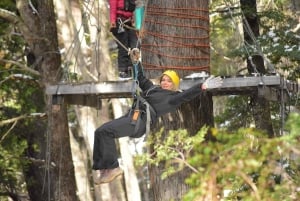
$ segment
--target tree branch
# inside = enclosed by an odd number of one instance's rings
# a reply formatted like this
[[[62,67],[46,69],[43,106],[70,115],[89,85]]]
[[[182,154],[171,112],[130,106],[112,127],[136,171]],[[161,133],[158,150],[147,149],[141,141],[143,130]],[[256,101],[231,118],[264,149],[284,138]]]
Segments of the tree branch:
[[[10,119],[5,120],[1,121],[0,122],[0,126],[4,126],[4,125],[13,123],[13,124],[5,134],[1,137],[0,142],[1,144],[2,142],[5,138],[16,125],[18,121],[29,117],[30,118],[39,117],[41,118],[46,116],[46,113],[31,113],[33,114],[25,115],[21,115],[21,116]]]
[[[20,22],[20,18],[12,12],[4,9],[0,8],[0,18],[4,19],[11,23],[16,24]]]
[[[2,142],[5,138],[16,125],[17,123],[17,122],[16,120],[6,133],[2,136],[0,140],[0,145]]]
[[[247,182],[252,189],[254,193],[254,195],[257,201],[260,201],[261,199],[260,195],[259,194],[258,190],[255,184],[256,183],[253,183],[252,179],[244,173],[242,171],[238,170],[237,174],[242,177],[243,180]]]
[[[32,30],[28,29],[28,27],[24,23],[21,18],[14,13],[5,9],[0,8],[0,18],[4,19],[13,24],[19,28],[22,35],[28,39],[26,40],[33,40],[37,39],[39,40],[43,40],[47,41],[45,37],[40,36],[33,34]]]
[[[5,120],[0,121],[0,126],[4,126],[4,125],[13,123],[20,120],[27,118],[32,118],[39,117],[41,118],[46,116],[46,113],[32,113],[28,115],[27,114],[19,116],[20,117],[17,117]]]
[[[28,79],[33,80],[33,78],[32,77],[21,74],[13,74],[0,81],[0,85],[9,80],[10,79]]]
[[[13,64],[17,66],[23,70],[27,71],[35,75],[41,76],[40,75],[40,73],[38,71],[34,70],[19,62],[18,62],[11,60],[4,59],[0,59],[0,61]]]

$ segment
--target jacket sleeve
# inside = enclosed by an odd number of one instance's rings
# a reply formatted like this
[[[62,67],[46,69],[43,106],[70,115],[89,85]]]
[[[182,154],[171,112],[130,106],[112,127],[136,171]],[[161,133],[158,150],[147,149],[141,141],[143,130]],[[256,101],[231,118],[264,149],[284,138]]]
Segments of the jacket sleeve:
[[[203,92],[201,88],[201,85],[203,84],[197,84],[188,89],[173,96],[169,101],[170,104],[176,106],[178,106],[185,102],[187,102],[193,99],[199,95]]]
[[[117,14],[117,4],[118,0],[109,0],[110,10],[110,22],[116,22]]]
[[[147,78],[144,76],[144,73],[140,62],[138,65],[137,79],[139,83],[140,88],[144,91],[145,91],[150,88],[154,85],[152,81],[151,81]]]

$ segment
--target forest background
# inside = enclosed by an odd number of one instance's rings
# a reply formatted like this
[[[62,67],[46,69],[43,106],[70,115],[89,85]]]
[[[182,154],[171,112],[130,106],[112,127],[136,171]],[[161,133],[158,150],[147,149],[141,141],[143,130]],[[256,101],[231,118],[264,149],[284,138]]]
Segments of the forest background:
[[[0,78],[0,118],[0,200],[131,200],[166,200],[161,193],[173,200],[240,200],[296,200],[300,198],[299,145],[300,122],[299,111],[299,94],[291,94],[282,112],[282,102],[270,102],[271,118],[274,134],[271,138],[265,131],[256,130],[250,96],[231,96],[213,97],[215,124],[214,128],[204,127],[191,137],[184,129],[171,132],[162,143],[156,143],[156,158],[151,158],[145,153],[144,144],[137,140],[123,139],[119,141],[122,158],[126,171],[124,177],[108,185],[94,186],[91,168],[91,158],[94,130],[104,122],[122,115],[130,105],[131,99],[118,99],[102,100],[98,108],[74,105],[55,105],[45,93],[45,88],[50,85],[62,83],[99,82],[109,80],[116,80],[116,45],[108,30],[108,3],[104,1],[18,1],[2,0],[0,4]],[[273,1],[261,0],[255,1],[260,22],[260,35],[256,38],[254,47],[259,47],[266,60],[266,66],[287,79],[299,82],[300,66],[300,16],[300,3],[296,0]],[[212,74],[225,76],[248,75],[245,59],[255,48],[244,43],[242,22],[241,1],[228,1],[209,1],[210,31],[210,68]],[[147,167],[152,164],[157,166],[164,164],[160,174],[161,178],[176,177],[177,173],[188,167],[190,172],[185,183],[190,187],[180,190],[181,194],[175,195],[182,183],[167,187],[174,191],[166,193],[161,189],[151,187]],[[215,137],[216,142],[207,142],[204,137],[208,128]],[[157,132],[155,137],[160,137],[162,132]],[[154,142],[162,142],[159,138]]]

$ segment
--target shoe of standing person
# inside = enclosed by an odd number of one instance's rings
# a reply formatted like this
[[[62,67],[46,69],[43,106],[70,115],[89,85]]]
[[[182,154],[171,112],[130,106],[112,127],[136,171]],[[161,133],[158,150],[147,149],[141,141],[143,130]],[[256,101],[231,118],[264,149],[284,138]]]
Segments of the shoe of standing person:
[[[112,181],[117,177],[122,174],[123,174],[123,170],[119,167],[118,168],[110,169],[106,169],[106,170],[103,175],[104,176],[100,177],[100,183],[108,183]]]
[[[101,170],[97,170],[96,174],[96,178],[94,180],[94,184],[97,185],[101,184],[101,181],[105,174],[106,170],[107,169],[103,169]]]

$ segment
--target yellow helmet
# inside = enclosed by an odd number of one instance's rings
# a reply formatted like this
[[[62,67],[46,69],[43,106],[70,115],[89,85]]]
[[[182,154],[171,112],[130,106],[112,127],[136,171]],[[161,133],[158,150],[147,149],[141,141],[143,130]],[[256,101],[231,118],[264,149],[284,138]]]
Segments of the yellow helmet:
[[[175,71],[171,70],[167,70],[163,72],[161,76],[161,79],[163,75],[166,75],[171,78],[172,81],[176,90],[177,89],[179,88],[180,80],[179,76],[178,75]]]

